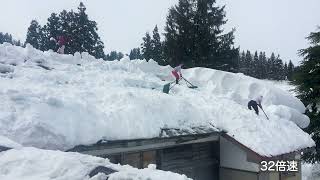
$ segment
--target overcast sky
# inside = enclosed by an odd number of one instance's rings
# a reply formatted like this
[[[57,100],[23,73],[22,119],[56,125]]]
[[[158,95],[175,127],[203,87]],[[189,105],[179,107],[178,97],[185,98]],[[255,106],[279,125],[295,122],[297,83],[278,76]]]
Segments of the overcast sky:
[[[252,51],[266,51],[268,56],[272,52],[279,53],[284,60],[292,59],[296,63],[302,59],[297,56],[297,50],[305,47],[308,45],[305,38],[310,32],[316,30],[317,25],[320,25],[320,0],[216,0],[220,4],[225,4],[227,14],[228,22],[224,29],[229,30],[234,26],[236,29],[236,34],[235,44],[243,49],[248,49]],[[111,50],[116,50],[128,53],[131,49],[139,46],[146,31],[152,31],[156,23],[162,33],[165,24],[166,16],[170,7],[178,2],[178,0],[83,0],[86,6],[90,18],[98,23],[99,33],[105,45],[107,52]],[[59,12],[64,9],[76,9],[80,1],[78,0],[1,0],[0,23],[0,32],[9,32],[16,38],[24,41],[27,29],[32,19],[36,19],[43,25],[52,12]]]

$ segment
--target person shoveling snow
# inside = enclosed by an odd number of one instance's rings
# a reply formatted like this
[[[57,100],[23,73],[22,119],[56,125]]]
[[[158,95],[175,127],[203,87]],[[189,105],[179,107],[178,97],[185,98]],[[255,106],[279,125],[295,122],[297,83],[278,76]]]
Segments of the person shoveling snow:
[[[181,70],[183,66],[183,64],[180,64],[180,65],[176,67],[172,70],[172,74],[175,78],[176,80],[172,82],[165,84],[163,88],[163,92],[168,94],[171,89],[177,84],[179,84],[179,82],[182,78],[185,81],[189,89],[190,88],[194,89],[198,87],[196,86],[191,83],[186,79],[182,76]],[[174,84],[172,87],[171,84]]]
[[[252,108],[254,109],[256,114],[259,115],[259,111],[258,106],[262,109],[263,109],[261,104],[263,99],[263,96],[260,96],[256,98],[257,99],[251,100],[248,102],[248,109],[251,110],[252,110]]]
[[[172,75],[174,76],[176,80],[176,84],[178,84],[180,79],[182,78],[182,75],[181,70],[183,65],[181,62],[181,64],[175,67],[172,71]]]
[[[261,109],[264,113],[267,118],[268,119],[269,119],[267,115],[265,113],[263,109],[262,104],[263,96],[261,95],[259,96],[253,100],[250,100],[248,103],[248,109],[251,110],[252,110],[252,108],[254,109],[256,114],[259,115],[259,111],[258,107],[262,108]]]
[[[65,47],[68,42],[68,38],[63,35],[61,35],[56,38],[58,39],[56,39],[52,37],[51,36],[50,41],[54,41],[59,47],[57,51],[57,53],[61,54],[65,54]]]

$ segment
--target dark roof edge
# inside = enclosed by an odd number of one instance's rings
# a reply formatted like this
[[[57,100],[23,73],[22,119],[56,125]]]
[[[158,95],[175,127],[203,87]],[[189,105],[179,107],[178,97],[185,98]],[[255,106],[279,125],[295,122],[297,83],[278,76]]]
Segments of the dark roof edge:
[[[11,149],[13,148],[2,146],[0,146],[0,152],[6,151]]]
[[[123,143],[127,143],[143,141],[148,141],[167,140],[174,140],[178,138],[179,143],[184,143],[182,142],[187,141],[194,140],[198,138],[203,138],[214,135],[218,135],[218,136],[222,133],[218,132],[210,132],[212,133],[195,134],[183,135],[167,137],[163,137],[145,138],[132,139],[114,140],[100,140],[96,143],[88,145],[78,145],[70,149],[66,150],[66,152],[73,152],[77,149],[80,148],[84,148],[91,147],[97,145],[107,145]],[[78,152],[77,150],[76,152]]]

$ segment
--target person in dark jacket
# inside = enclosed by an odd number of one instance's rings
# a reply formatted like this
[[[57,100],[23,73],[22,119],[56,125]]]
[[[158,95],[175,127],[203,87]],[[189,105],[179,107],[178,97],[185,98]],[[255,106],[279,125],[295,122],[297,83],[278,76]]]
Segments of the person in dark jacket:
[[[260,96],[256,98],[257,99],[251,100],[248,102],[248,109],[251,110],[252,110],[252,108],[254,109],[256,114],[259,115],[259,111],[258,107],[261,107],[259,108],[263,109],[261,104],[263,99],[263,96]]]

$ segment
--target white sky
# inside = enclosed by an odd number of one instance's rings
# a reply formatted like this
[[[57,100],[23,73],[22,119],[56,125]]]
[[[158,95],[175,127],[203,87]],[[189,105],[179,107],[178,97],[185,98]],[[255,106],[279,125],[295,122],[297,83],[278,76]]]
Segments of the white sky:
[[[220,4],[225,4],[227,14],[228,22],[225,30],[229,30],[233,27],[237,28],[235,41],[237,46],[241,45],[241,49],[255,51],[266,51],[268,56],[272,52],[279,53],[284,60],[292,59],[296,63],[302,59],[297,56],[297,50],[305,47],[308,45],[305,37],[312,31],[316,30],[316,26],[320,24],[320,0],[216,0]],[[139,46],[146,31],[151,32],[157,23],[162,33],[165,24],[168,8],[177,3],[179,0],[83,0],[87,8],[87,12],[92,20],[94,20],[98,23],[99,33],[105,45],[107,52],[111,50],[116,50],[128,53],[131,49]],[[24,41],[27,29],[32,19],[36,19],[43,25],[52,12],[59,12],[64,9],[68,10],[72,9],[76,10],[79,4],[80,0],[0,0],[1,4],[0,19],[0,32],[10,32],[16,38]]]

